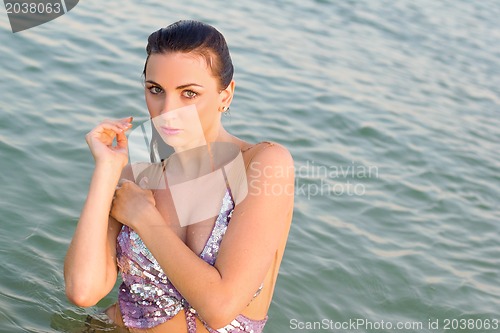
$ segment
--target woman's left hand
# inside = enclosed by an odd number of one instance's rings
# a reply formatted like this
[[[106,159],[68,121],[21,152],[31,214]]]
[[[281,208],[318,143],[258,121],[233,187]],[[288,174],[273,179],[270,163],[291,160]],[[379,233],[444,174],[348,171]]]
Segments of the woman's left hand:
[[[121,223],[130,227],[133,229],[141,222],[141,218],[151,210],[149,209],[155,209],[155,200],[151,190],[143,189],[140,186],[129,180],[121,179],[117,187],[110,212],[111,216]]]

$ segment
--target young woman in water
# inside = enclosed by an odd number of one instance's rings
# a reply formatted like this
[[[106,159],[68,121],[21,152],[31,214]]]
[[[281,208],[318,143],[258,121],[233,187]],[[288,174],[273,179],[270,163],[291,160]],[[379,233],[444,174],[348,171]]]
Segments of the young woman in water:
[[[247,186],[246,196],[238,203],[228,187],[216,208],[217,214],[201,223],[178,224],[180,213],[174,206],[173,186],[151,191],[138,184],[138,179],[124,180],[129,169],[126,131],[131,128],[132,118],[104,121],[87,134],[86,139],[95,160],[95,167],[87,198],[66,257],[64,272],[67,296],[74,304],[84,307],[93,306],[112,290],[120,271],[123,281],[118,290],[118,302],[105,311],[113,322],[134,332],[261,332],[265,325],[292,218],[294,185],[293,161],[288,151],[281,145],[267,142],[251,144],[228,133],[221,124],[221,114],[229,108],[234,93],[233,66],[224,37],[214,27],[195,21],[180,21],[155,32],[148,39],[146,63],[144,69],[146,103],[151,119],[169,115],[172,110],[194,107],[208,148],[212,142],[235,146],[242,159]],[[168,141],[182,140],[183,128],[159,127],[161,137]],[[210,197],[211,187],[200,189],[202,199]],[[176,154],[191,147],[176,148]],[[191,159],[189,165],[196,165],[196,159]]]

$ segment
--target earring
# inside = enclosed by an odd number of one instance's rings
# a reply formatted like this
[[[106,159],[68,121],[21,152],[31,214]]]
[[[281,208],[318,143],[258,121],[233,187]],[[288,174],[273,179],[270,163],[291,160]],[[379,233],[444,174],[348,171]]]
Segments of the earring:
[[[226,116],[230,115],[229,111],[229,107],[225,106],[223,108],[223,114]]]

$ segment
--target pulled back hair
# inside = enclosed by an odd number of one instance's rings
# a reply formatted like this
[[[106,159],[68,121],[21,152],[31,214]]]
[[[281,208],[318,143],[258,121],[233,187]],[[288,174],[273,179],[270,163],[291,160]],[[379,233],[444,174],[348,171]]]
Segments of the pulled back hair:
[[[234,69],[228,48],[224,37],[217,29],[207,24],[198,21],[186,20],[182,20],[153,32],[148,39],[148,43],[146,48],[147,56],[142,75],[146,76],[146,69],[149,58],[152,54],[161,54],[173,52],[194,53],[203,56],[212,72],[213,76],[217,78],[220,89],[225,89],[230,83],[233,77]]]

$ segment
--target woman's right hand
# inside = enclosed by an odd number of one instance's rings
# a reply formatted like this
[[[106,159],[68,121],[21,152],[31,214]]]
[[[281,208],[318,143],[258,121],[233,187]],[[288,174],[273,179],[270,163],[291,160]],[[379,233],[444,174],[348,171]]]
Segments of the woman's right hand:
[[[96,165],[102,163],[109,163],[118,167],[123,168],[128,162],[128,141],[125,132],[132,127],[132,117],[115,120],[106,120],[101,123],[86,135],[86,141],[96,162]],[[113,147],[113,141],[116,137],[116,145]]]

